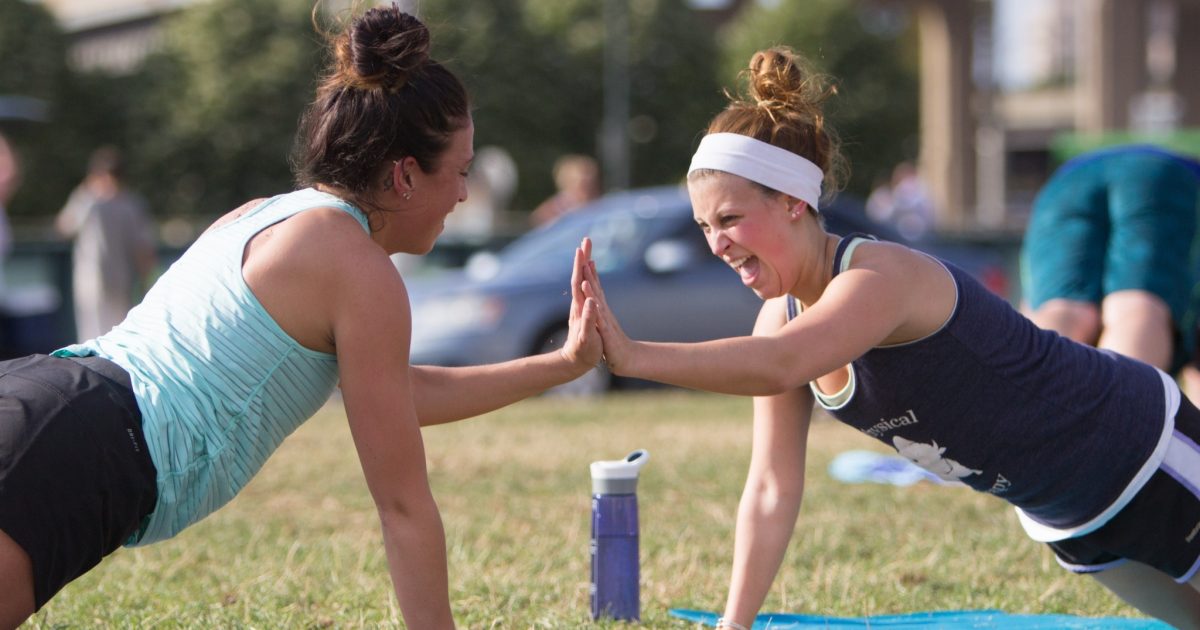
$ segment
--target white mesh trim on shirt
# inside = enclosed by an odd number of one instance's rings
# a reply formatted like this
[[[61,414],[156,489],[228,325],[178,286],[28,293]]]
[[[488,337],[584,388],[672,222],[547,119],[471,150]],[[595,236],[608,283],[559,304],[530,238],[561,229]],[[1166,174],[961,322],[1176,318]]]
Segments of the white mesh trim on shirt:
[[[1029,537],[1037,542],[1054,542],[1085,535],[1101,527],[1127,505],[1165,460],[1174,432],[1174,418],[1179,409],[1181,395],[1177,385],[1166,373],[1156,369],[1164,385],[1166,408],[1163,431],[1154,450],[1117,499],[1098,515],[1086,522],[1071,528],[1061,529],[1038,522],[1019,508],[1015,508],[1020,522]]]

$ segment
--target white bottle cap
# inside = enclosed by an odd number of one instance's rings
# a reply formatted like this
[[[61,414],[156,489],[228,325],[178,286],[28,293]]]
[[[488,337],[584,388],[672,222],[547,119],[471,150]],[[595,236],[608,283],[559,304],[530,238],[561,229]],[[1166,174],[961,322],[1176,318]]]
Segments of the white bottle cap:
[[[633,493],[636,489],[636,483],[640,470],[649,459],[649,453],[644,449],[639,449],[632,452],[623,459],[619,460],[604,460],[591,463],[590,468],[594,492],[606,494],[614,493],[627,494]]]

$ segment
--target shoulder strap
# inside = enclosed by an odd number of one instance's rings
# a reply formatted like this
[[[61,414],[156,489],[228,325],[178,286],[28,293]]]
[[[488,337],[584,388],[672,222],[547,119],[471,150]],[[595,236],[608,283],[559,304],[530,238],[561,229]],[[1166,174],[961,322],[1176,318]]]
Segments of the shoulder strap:
[[[859,243],[866,240],[877,241],[875,236],[864,233],[851,233],[840,240],[835,251],[832,276],[836,277],[842,270],[843,258],[852,255],[854,247]],[[799,311],[797,301],[793,296],[789,295],[786,302],[786,312],[787,322],[797,317]]]
[[[836,277],[845,267],[849,262],[849,258],[852,254],[854,248],[860,243],[867,240],[874,241],[879,240],[874,236],[869,234],[856,232],[845,236],[840,240],[836,248],[832,266],[832,277]]]

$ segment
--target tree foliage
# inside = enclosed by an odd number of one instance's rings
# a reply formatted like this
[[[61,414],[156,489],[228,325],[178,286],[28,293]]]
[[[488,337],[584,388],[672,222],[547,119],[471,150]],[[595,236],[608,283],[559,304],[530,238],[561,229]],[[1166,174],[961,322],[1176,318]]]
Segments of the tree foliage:
[[[323,43],[313,29],[308,0],[215,0],[194,5],[169,22],[166,49],[149,60],[142,74],[148,87],[143,98],[132,104],[130,142],[138,153],[136,178],[161,214],[213,214],[247,197],[274,193],[291,183],[286,157],[300,111],[311,98]],[[602,117],[604,28],[600,4],[590,0],[425,0],[418,10],[433,32],[434,54],[462,77],[472,96],[477,146],[498,145],[511,152],[518,166],[520,179],[513,209],[525,210],[553,192],[550,169],[557,156],[570,152],[597,154],[597,139]],[[631,157],[633,186],[676,181],[685,168],[695,135],[720,102],[712,68],[717,49],[711,32],[681,0],[628,0],[631,14],[631,114],[637,123]]]
[[[597,102],[585,92],[588,77],[595,74],[592,69],[578,67],[577,61],[549,34],[532,29],[522,0],[494,0],[484,3],[467,0],[442,0],[423,3],[421,16],[433,31],[434,55],[454,71],[466,85],[472,102],[477,148],[492,144],[510,152],[519,170],[515,208],[538,203],[540,195],[549,194],[550,165],[559,151],[592,153],[594,139],[587,128],[598,113]]]
[[[771,3],[751,3],[728,29],[723,46],[722,83],[734,88],[734,79],[757,50],[776,45],[788,45],[799,52],[821,71],[831,76],[838,88],[838,96],[828,102],[826,113],[843,142],[843,148],[852,168],[847,190],[864,196],[877,178],[886,177],[897,162],[916,157],[918,122],[918,90],[915,28],[904,20],[902,9],[888,9],[850,0],[786,0]]]
[[[22,174],[21,185],[7,210],[15,215],[48,213],[66,198],[61,191],[68,190],[77,174],[74,170],[80,160],[79,138],[71,124],[79,107],[70,73],[66,64],[66,42],[50,13],[42,5],[16,0],[0,3],[0,84],[0,96],[15,96],[36,98],[48,105],[49,121],[0,120],[0,131],[9,137],[18,155]]]
[[[840,130],[855,173],[850,189],[865,192],[872,177],[910,155],[916,127],[916,87],[911,28],[898,34],[873,28],[870,17],[849,0],[797,0],[768,3],[750,2],[719,41],[714,26],[681,0],[424,0],[415,5],[434,33],[434,55],[460,74],[473,98],[477,146],[496,145],[507,149],[518,163],[520,180],[512,209],[527,210],[552,192],[551,165],[562,153],[598,154],[604,99],[605,2],[622,2],[629,16],[631,185],[640,186],[679,181],[703,127],[722,106],[721,87],[734,87],[734,77],[753,51],[778,42],[793,45],[839,81],[841,92],[829,114]],[[312,98],[325,46],[312,21],[313,0],[212,0],[191,4],[165,19],[164,45],[133,76],[75,75],[66,68],[66,41],[42,5],[19,0],[0,4],[0,93],[20,93],[48,100],[54,122],[12,131],[27,161],[27,181],[14,205],[18,212],[46,215],[56,210],[81,174],[86,154],[100,142],[113,142],[127,149],[133,184],[147,195],[158,215],[210,217],[248,198],[281,192],[293,184],[288,159],[300,111]]]
[[[554,160],[563,153],[599,154],[598,141],[603,115],[603,82],[605,34],[603,3],[592,0],[494,0],[485,4],[468,0],[441,0],[422,3],[422,15],[434,30],[436,51],[467,83],[475,105],[477,145],[499,145],[513,154],[521,173],[515,207],[526,210],[554,191],[550,173]],[[711,28],[680,0],[616,0],[627,3],[629,14],[631,185],[638,186],[677,181],[683,175],[696,135],[721,102],[713,73],[716,46]]]
[[[18,0],[0,3],[0,59],[7,61],[0,65],[0,93],[19,94],[46,99],[52,99],[58,96],[67,74],[65,59],[65,41],[54,21],[53,16],[41,5]]]
[[[131,131],[131,144],[137,149],[136,173],[146,195],[159,213],[212,215],[223,212],[249,198],[274,194],[289,189],[292,180],[288,159],[300,113],[312,97],[319,66],[321,43],[312,23],[312,4],[307,0],[213,0],[193,5],[167,22],[165,47],[147,61],[144,71],[147,88],[142,99],[132,105],[137,123]]]

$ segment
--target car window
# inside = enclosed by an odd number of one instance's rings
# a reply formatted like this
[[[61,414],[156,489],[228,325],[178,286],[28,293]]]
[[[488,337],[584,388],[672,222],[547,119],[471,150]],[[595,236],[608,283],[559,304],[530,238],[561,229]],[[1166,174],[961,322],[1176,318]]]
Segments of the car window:
[[[630,211],[618,210],[605,212],[591,212],[584,214],[568,215],[544,228],[530,234],[514,243],[500,254],[502,267],[513,267],[531,264],[544,264],[574,250],[584,236],[589,236],[593,243],[592,256],[600,273],[622,269],[636,258],[639,247],[645,235],[650,232],[649,224],[653,219],[643,218]]]
[[[686,220],[680,222],[670,230],[667,237],[685,243],[696,257],[700,260],[712,255],[707,239],[702,229],[693,221],[689,215]]]
[[[641,234],[644,230],[641,220],[630,213],[620,211],[594,223],[589,233],[593,243],[592,256],[599,272],[613,271],[625,267],[636,255]]]
[[[581,217],[568,215],[545,227],[529,233],[514,242],[500,252],[499,256],[504,266],[521,265],[543,259],[548,255],[573,250],[588,232],[591,221],[580,220]]]

